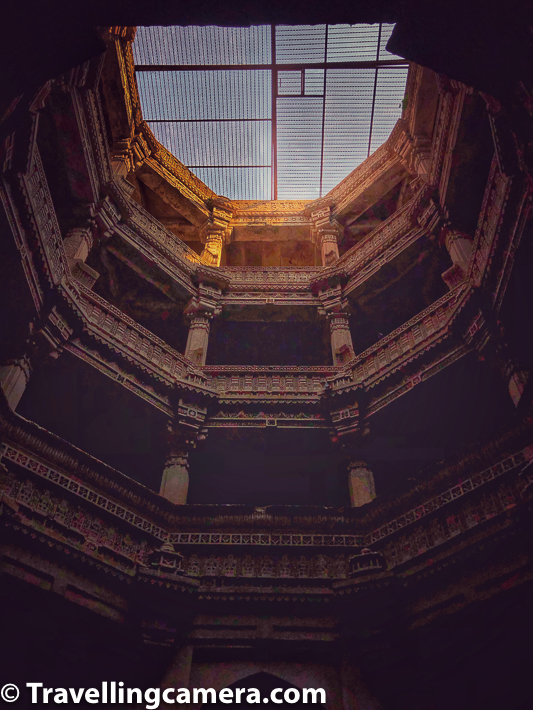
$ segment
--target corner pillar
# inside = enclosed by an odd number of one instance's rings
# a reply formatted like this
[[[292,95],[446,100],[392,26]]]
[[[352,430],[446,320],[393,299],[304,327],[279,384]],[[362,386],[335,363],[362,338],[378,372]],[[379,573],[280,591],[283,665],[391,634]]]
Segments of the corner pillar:
[[[181,505],[187,503],[187,498],[189,483],[189,472],[188,451],[182,451],[178,453],[172,453],[167,457],[163,474],[160,491],[160,495],[175,504]]]
[[[342,704],[343,710],[358,710],[364,708],[367,710],[378,710],[381,706],[368,690],[363,681],[360,670],[351,656],[351,654],[344,653],[339,667],[342,695]]]
[[[57,359],[62,351],[62,345],[72,336],[73,330],[67,322],[54,306],[36,325],[34,321],[29,324],[29,336],[19,352],[23,351],[23,355],[0,363],[0,387],[9,406],[14,411],[20,402],[34,369],[49,357]]]
[[[452,267],[442,274],[443,279],[450,289],[462,281],[466,274],[472,252],[472,240],[469,235],[461,231],[444,228],[443,233],[444,243],[453,263]]]
[[[204,315],[196,314],[190,318],[190,323],[188,337],[184,356],[194,363],[201,366],[205,365],[208,345],[210,326],[210,315]]]
[[[339,252],[338,243],[339,239],[342,234],[342,227],[332,216],[331,207],[328,206],[311,213],[310,218],[315,239],[317,244],[320,249],[322,266],[327,267],[333,265],[339,258]]]
[[[431,152],[432,144],[431,139],[423,135],[416,135],[413,140],[412,157],[412,166],[415,173],[426,182],[428,182],[430,177],[431,163]]]
[[[161,683],[161,688],[189,688],[193,653],[193,645],[183,645],[177,652],[166,671]]]
[[[338,237],[340,232],[336,229],[321,229],[319,232],[319,240],[321,255],[322,266],[326,267],[334,264],[339,258]]]
[[[201,254],[201,257],[204,263],[211,266],[220,266],[222,256],[222,252],[224,244],[224,231],[209,231],[205,238],[205,246]]]
[[[226,240],[226,236],[229,232],[230,228],[230,223],[233,216],[233,209],[230,202],[224,198],[218,197],[211,201],[210,215],[208,220],[201,229],[200,234],[201,238],[205,245],[201,257],[204,264],[217,267],[221,264],[223,249]]]
[[[511,398],[516,408],[519,405],[530,377],[530,372],[519,364],[511,355],[509,345],[503,339],[497,343],[494,360],[494,364],[501,374],[507,386]]]
[[[348,466],[348,483],[351,507],[360,507],[372,501],[376,496],[373,474],[365,463],[360,461],[351,461]]]
[[[328,314],[329,320],[331,339],[331,344],[333,360],[333,365],[341,365],[350,360],[354,357],[354,351],[348,316],[343,313],[333,313]]]
[[[14,411],[18,405],[28,383],[31,375],[32,370],[29,358],[22,357],[0,367],[0,385],[9,406]]]
[[[92,229],[88,227],[86,228],[74,228],[69,231],[63,242],[66,256],[72,276],[92,289],[100,274],[85,263],[94,243]]]

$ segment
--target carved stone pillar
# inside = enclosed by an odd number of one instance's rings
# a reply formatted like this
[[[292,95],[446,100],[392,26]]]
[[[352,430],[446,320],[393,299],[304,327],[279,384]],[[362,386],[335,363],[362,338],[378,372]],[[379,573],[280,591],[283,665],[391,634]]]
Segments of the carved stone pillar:
[[[348,316],[343,313],[333,313],[328,314],[329,318],[331,337],[331,344],[333,360],[333,365],[340,365],[350,360],[354,357],[354,352]]]
[[[330,229],[323,228],[318,230],[321,253],[322,266],[329,266],[335,263],[339,258],[338,240],[339,232],[337,228],[333,227]]]
[[[85,262],[90,251],[93,245],[93,238],[90,228],[75,228],[70,230],[64,240],[65,253],[70,264],[79,260]]]
[[[205,365],[207,352],[210,326],[210,315],[206,314],[195,314],[190,319],[190,324],[187,342],[185,352],[185,357],[189,359],[196,364],[201,366]]]
[[[310,218],[315,240],[320,249],[322,266],[329,266],[335,263],[339,258],[338,240],[342,233],[342,229],[340,225],[332,216],[331,207],[327,206],[310,214]]]
[[[381,706],[371,694],[365,685],[362,679],[360,670],[349,653],[344,653],[340,666],[339,671],[342,693],[342,704],[343,710],[378,710]]]
[[[417,175],[427,182],[429,178],[431,166],[431,139],[422,135],[414,136],[412,152],[412,166]]]
[[[193,645],[185,645],[179,649],[169,665],[161,683],[161,688],[189,688],[193,651]]]
[[[442,274],[443,279],[449,288],[453,288],[456,284],[462,281],[467,271],[472,251],[472,241],[469,235],[457,230],[446,228],[443,231],[445,246],[449,253],[453,263],[452,267]]]
[[[178,453],[174,453],[168,456],[166,461],[161,484],[160,495],[172,502],[179,505],[186,504],[189,484],[189,475],[188,452],[184,451]]]
[[[472,251],[472,241],[470,236],[461,231],[447,229],[445,236],[445,244],[453,263],[459,266],[466,272]]]
[[[358,461],[351,461],[348,466],[348,482],[351,507],[360,507],[372,501],[376,496],[373,474],[364,462]]]
[[[209,231],[205,237],[206,240],[204,249],[202,252],[201,257],[206,264],[213,266],[220,266],[224,241],[224,230],[218,231]]]
[[[14,412],[24,392],[31,375],[32,368],[28,357],[22,357],[8,364],[0,365],[0,385],[10,407]]]
[[[99,277],[99,274],[85,263],[94,242],[91,227],[85,228],[75,228],[70,230],[65,238],[63,243],[68,262],[72,275],[78,280],[91,288]]]
[[[508,390],[515,407],[519,405],[530,376],[530,372],[523,367],[512,357],[508,344],[501,338],[495,347],[494,360],[494,364],[501,374],[507,385]]]

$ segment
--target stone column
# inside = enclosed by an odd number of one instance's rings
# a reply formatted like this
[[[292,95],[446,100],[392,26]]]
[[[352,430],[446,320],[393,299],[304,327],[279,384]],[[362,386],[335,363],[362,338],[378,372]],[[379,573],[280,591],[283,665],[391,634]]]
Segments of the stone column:
[[[188,337],[185,352],[185,357],[189,359],[196,364],[201,366],[205,365],[207,352],[210,326],[210,315],[206,314],[203,315],[197,314],[191,316]]]
[[[70,266],[77,261],[85,262],[93,245],[93,237],[89,228],[74,228],[69,231],[63,242],[66,255]]]
[[[348,482],[351,507],[360,507],[372,501],[376,496],[373,474],[364,462],[358,461],[351,461],[348,466]]]
[[[469,235],[460,231],[447,229],[445,237],[445,244],[448,251],[454,264],[460,266],[466,273],[472,251],[472,240]]]
[[[331,206],[325,206],[320,209],[315,211],[310,214],[310,219],[315,240],[320,249],[322,267],[331,266],[339,259],[338,240],[342,233],[342,227],[332,216]]]
[[[518,407],[523,395],[530,376],[529,371],[523,367],[512,357],[509,346],[503,338],[500,338],[496,345],[494,355],[494,364],[501,374],[505,382],[514,405]]]
[[[70,230],[65,238],[63,243],[68,262],[72,275],[78,280],[91,288],[99,277],[99,274],[85,263],[94,242],[92,232],[92,228],[75,228]]]
[[[329,229],[324,228],[318,229],[322,264],[324,267],[333,265],[339,259],[338,238],[338,229],[333,227]]]
[[[466,274],[472,251],[472,241],[469,235],[457,230],[446,228],[444,230],[444,242],[452,260],[453,266],[441,275],[449,288],[453,288],[455,285],[463,280]]]
[[[184,451],[179,453],[174,453],[168,456],[164,467],[160,491],[160,495],[164,497],[173,503],[180,505],[187,503],[187,498],[189,483],[189,476],[188,453]]]
[[[193,653],[193,645],[183,645],[177,652],[175,656],[170,663],[165,673],[161,682],[161,688],[189,688]],[[191,707],[191,706],[187,705],[184,707]]]
[[[220,266],[224,242],[225,230],[221,229],[214,230],[210,229],[205,231],[205,246],[202,252],[201,257],[204,262],[205,263],[212,266]]]
[[[32,370],[30,362],[27,357],[23,357],[4,365],[0,365],[0,385],[8,404],[14,412],[24,392],[31,375]]]
[[[427,182],[429,178],[431,166],[431,141],[427,136],[421,135],[416,135],[413,140],[412,157],[412,163],[414,170],[423,180]]]
[[[331,344],[333,360],[333,365],[340,365],[348,361],[354,357],[354,352],[351,334],[349,324],[348,316],[343,313],[333,313],[329,314],[331,338]]]

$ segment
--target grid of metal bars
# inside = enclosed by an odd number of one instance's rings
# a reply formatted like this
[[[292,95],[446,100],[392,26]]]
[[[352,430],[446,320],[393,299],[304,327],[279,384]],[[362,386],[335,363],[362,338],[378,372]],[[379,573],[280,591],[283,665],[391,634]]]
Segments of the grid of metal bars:
[[[400,114],[409,64],[385,50],[393,25],[379,24],[373,25],[257,26],[246,28],[205,27],[140,27],[133,45],[137,79],[144,115],[158,139],[217,193],[233,199],[314,199],[327,193],[386,140]]]

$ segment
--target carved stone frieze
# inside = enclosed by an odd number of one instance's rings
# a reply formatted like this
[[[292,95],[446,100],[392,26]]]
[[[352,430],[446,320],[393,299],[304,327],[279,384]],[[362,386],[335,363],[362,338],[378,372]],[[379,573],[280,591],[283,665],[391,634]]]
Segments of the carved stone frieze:
[[[160,527],[106,496],[105,492],[93,488],[6,442],[0,452],[6,466],[1,481],[3,499],[10,512],[7,520],[43,535],[48,540],[59,542],[72,550],[130,576],[145,573],[145,567],[165,574],[198,577],[254,578],[299,579],[347,579],[354,575],[403,570],[406,564],[414,564],[427,553],[439,554],[445,544],[478,529],[482,532],[487,521],[505,520],[506,512],[517,508],[528,495],[532,479],[526,475],[533,457],[533,447],[528,446],[449,486],[377,527],[372,527],[372,515],[360,519],[358,532],[354,534],[353,523],[346,520],[344,527],[334,532],[294,532],[293,528],[288,532],[264,531],[251,528],[235,531],[213,530],[173,531]],[[258,509],[253,517],[264,524],[268,517]]]

